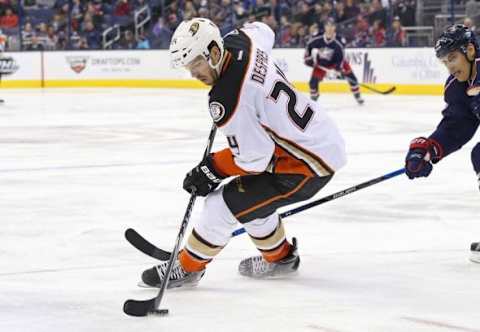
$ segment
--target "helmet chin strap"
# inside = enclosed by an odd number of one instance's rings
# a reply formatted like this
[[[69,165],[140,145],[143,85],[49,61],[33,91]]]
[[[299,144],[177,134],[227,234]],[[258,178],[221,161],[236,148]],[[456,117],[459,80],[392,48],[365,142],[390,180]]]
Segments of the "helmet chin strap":
[[[223,51],[219,60],[215,66],[212,62],[212,58],[209,54],[209,56],[207,60],[208,63],[211,68],[214,69],[218,76],[220,76],[221,67],[222,65],[225,52]]]
[[[468,77],[468,80],[470,80],[472,79],[472,75],[473,67],[475,63],[475,57],[474,55],[473,60],[469,60],[467,53],[467,49],[466,51],[465,49],[463,53],[466,59],[469,63],[470,65]]]

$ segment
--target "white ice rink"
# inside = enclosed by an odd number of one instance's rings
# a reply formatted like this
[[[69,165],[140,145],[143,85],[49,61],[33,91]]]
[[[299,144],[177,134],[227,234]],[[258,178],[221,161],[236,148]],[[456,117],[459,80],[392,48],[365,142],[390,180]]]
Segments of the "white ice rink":
[[[437,164],[430,178],[411,181],[403,175],[296,215],[285,220],[287,234],[298,238],[302,263],[298,275],[287,279],[267,281],[249,280],[237,274],[237,265],[242,258],[257,253],[247,236],[235,237],[208,269],[198,288],[167,291],[163,307],[171,309],[168,317],[131,318],[122,312],[123,303],[127,298],[146,299],[156,295],[156,290],[140,289],[135,285],[142,271],[156,263],[129,245],[122,236],[125,228],[132,227],[163,248],[171,250],[189,197],[181,188],[184,174],[200,160],[210,127],[205,91],[120,89],[0,91],[6,102],[0,109],[0,332],[148,331],[271,332],[295,331],[350,332],[480,331],[480,265],[468,262],[470,242],[480,240],[479,193],[470,160],[470,150],[480,137],[479,133],[465,148]],[[389,96],[367,95],[365,107],[358,107],[351,95],[321,95],[321,102],[343,131],[347,143],[349,162],[315,198],[321,197],[401,168],[410,139],[429,134],[441,118],[442,97]],[[225,146],[225,140],[218,134],[214,149]],[[197,200],[196,211],[201,208],[202,200]]]

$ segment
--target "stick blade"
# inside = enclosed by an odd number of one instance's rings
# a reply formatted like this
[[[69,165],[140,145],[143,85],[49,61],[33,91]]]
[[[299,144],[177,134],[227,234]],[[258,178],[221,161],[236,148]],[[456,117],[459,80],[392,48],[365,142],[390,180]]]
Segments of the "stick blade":
[[[383,92],[382,94],[389,94],[395,91],[396,90],[396,86],[392,86],[391,88]]]
[[[156,310],[154,306],[155,304],[155,299],[147,300],[143,301],[133,300],[130,299],[125,302],[123,308],[124,313],[130,316],[141,317],[147,316],[150,313],[154,313]]]
[[[162,261],[166,261],[170,259],[171,253],[156,247],[153,245],[143,237],[135,230],[129,227],[125,232],[125,237],[128,242],[137,249],[147,255]]]

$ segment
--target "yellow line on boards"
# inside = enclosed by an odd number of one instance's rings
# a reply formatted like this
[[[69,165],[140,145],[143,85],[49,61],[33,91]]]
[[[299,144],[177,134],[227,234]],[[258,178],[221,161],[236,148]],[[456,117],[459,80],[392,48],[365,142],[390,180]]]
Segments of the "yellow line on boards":
[[[131,79],[127,80],[44,80],[44,88],[110,88],[114,87],[123,88],[175,88],[198,89],[207,89],[208,87],[198,81],[192,80],[134,80]],[[404,95],[443,95],[443,85],[399,84],[390,84],[380,83],[378,84],[368,84],[373,88],[384,91],[394,86],[397,88],[393,94]],[[0,88],[41,88],[42,82],[39,80],[2,80]],[[350,86],[344,82],[325,82],[320,85],[320,93],[350,93]],[[307,92],[310,90],[307,82],[292,82],[300,91]],[[362,87],[361,91],[365,93],[373,93]]]

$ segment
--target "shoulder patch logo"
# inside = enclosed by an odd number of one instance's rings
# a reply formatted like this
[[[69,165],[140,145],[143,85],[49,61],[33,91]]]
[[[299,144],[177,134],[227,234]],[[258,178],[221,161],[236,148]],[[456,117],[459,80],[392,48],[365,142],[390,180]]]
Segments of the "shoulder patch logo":
[[[225,108],[221,103],[217,102],[212,102],[209,104],[209,108],[210,114],[214,122],[219,122],[224,117],[225,113]]]

